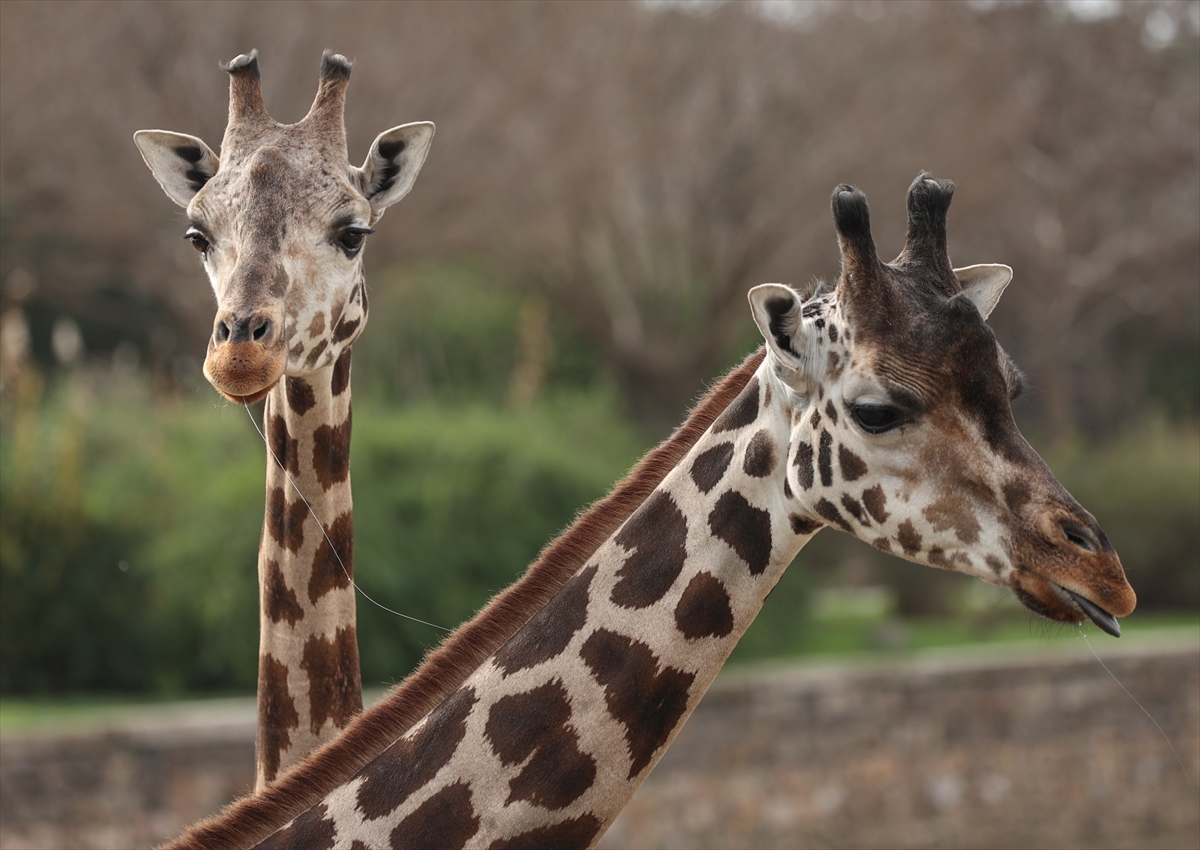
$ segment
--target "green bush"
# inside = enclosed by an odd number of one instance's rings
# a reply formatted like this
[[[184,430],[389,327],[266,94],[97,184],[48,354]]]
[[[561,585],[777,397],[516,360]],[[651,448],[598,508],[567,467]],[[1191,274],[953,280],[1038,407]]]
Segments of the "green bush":
[[[253,688],[257,664],[256,554],[263,513],[264,448],[243,410],[205,395],[193,401],[155,402],[140,383],[79,375],[62,381],[47,397],[6,398],[0,441],[0,692],[7,694],[93,690],[186,691]],[[352,463],[356,510],[356,572],[363,589],[382,604],[423,620],[454,627],[516,577],[549,539],[584,505],[604,493],[635,459],[640,449],[603,392],[543,399],[522,411],[430,402],[405,409],[356,405]],[[407,622],[364,602],[359,605],[363,670],[368,683],[398,680],[443,633]]]
[[[1120,556],[1130,582],[1138,595],[1138,610],[1194,610],[1200,607],[1200,430],[1192,425],[1173,425],[1151,418],[1107,447],[1096,449],[1081,441],[1060,446],[1046,458],[1075,498],[1096,517]]]
[[[164,693],[254,688],[258,625],[255,563],[263,509],[264,449],[244,410],[219,400],[205,388],[195,399],[155,399],[142,379],[84,372],[63,378],[44,392],[37,374],[27,371],[19,386],[6,388],[0,418],[0,692],[6,694],[117,690]],[[356,575],[363,589],[382,605],[447,628],[458,625],[519,574],[548,540],[626,471],[643,448],[603,388],[568,391],[560,387],[521,407],[431,398],[402,408],[364,398],[356,406],[352,461],[356,526]],[[1196,609],[1200,587],[1200,443],[1196,429],[1149,424],[1109,447],[1068,446],[1049,453],[1048,460],[1077,498],[1096,515],[1118,549],[1139,597],[1139,611]],[[954,596],[936,589],[959,577],[890,559],[840,533],[825,531],[799,555],[734,653],[737,660],[787,655],[829,638],[808,615],[810,590],[853,561],[855,573],[891,587],[904,615],[904,587],[921,599]],[[359,601],[359,633],[367,687],[398,681],[444,633]]]
[[[614,417],[606,397],[593,394],[553,399],[525,412],[428,404],[402,411],[356,410],[352,465],[356,530],[355,574],[362,589],[380,602],[408,615],[451,628],[466,620],[502,588],[514,581],[548,541],[570,523],[579,509],[604,494],[637,458],[639,449],[628,427]],[[442,638],[443,632],[399,619],[361,599],[358,608],[364,681],[367,685],[396,681]]]

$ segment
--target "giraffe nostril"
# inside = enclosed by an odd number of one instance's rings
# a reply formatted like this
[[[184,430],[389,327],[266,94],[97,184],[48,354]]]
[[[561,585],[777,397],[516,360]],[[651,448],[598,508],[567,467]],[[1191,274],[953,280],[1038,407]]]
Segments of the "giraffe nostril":
[[[1087,552],[1093,553],[1099,550],[1099,546],[1093,535],[1084,527],[1070,520],[1062,520],[1060,524],[1068,542],[1074,546]]]
[[[269,319],[263,319],[259,325],[253,331],[252,336],[254,341],[261,341],[268,333],[272,324]]]
[[[229,340],[230,334],[230,329],[226,322],[222,320],[217,323],[215,334],[217,342],[223,343]]]

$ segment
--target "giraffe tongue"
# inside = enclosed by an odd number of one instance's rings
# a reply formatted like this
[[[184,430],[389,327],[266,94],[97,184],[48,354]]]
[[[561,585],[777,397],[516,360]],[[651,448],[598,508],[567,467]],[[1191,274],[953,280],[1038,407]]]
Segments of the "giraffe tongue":
[[[1064,589],[1096,625],[1103,631],[1115,637],[1121,637],[1120,625],[1114,616],[1085,598],[1069,590]]]

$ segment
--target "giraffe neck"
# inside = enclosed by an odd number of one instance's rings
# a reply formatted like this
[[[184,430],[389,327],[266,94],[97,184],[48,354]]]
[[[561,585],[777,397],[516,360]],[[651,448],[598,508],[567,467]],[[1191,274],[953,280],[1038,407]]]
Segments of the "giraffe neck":
[[[304,378],[285,377],[267,396],[263,419],[268,443],[265,517],[258,562],[260,597],[260,638],[256,756],[256,790],[260,790],[322,743],[334,737],[361,709],[361,682],[357,644],[353,568],[353,526],[349,460],[351,424],[350,353],[348,348],[335,363]]]
[[[764,349],[759,348],[735,369],[718,381],[669,439],[645,455],[623,480],[602,500],[589,507],[574,524],[548,546],[520,580],[493,598],[476,618],[460,627],[385,699],[357,717],[341,735],[312,754],[304,765],[282,777],[262,792],[242,798],[217,817],[198,824],[171,844],[170,848],[252,847],[291,821],[311,819],[328,793],[352,781],[359,771],[413,729],[459,689],[463,682],[556,597],[564,586],[647,499],[747,385],[764,361]]]
[[[259,846],[313,846],[323,832],[370,847],[441,845],[459,847],[538,846],[586,847],[594,844],[654,767],[713,680],[788,564],[822,523],[798,513],[785,485],[789,416],[766,366],[631,516],[521,629],[467,677],[461,686],[400,739],[379,754],[353,778]]]

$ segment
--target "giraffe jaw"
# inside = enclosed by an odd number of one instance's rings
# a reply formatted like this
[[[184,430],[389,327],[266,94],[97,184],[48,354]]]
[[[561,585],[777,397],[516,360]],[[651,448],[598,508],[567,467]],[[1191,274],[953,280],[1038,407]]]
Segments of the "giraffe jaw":
[[[248,395],[236,395],[226,392],[218,387],[213,386],[222,396],[233,403],[248,406],[256,403],[264,398],[278,385],[278,380],[276,382],[260,390]]]
[[[1018,567],[1008,585],[1022,604],[1034,613],[1054,621],[1079,624],[1089,619],[1104,632],[1118,638],[1122,633],[1117,617],[1130,614],[1137,603],[1130,590],[1128,600],[1117,597],[1107,601],[1118,613],[1114,614],[1107,608],[1056,581],[1035,573],[1027,568]]]

